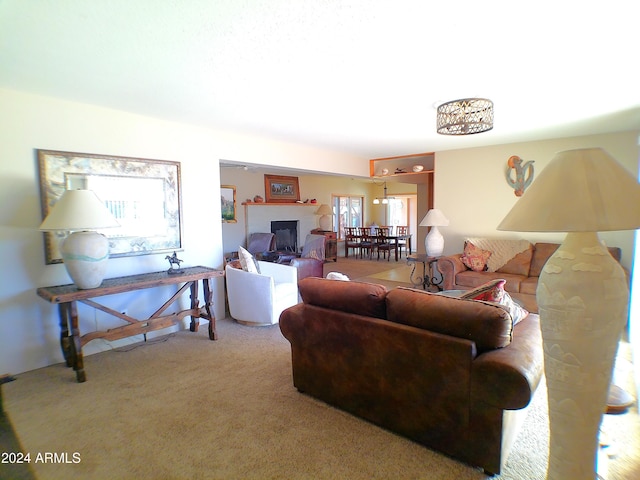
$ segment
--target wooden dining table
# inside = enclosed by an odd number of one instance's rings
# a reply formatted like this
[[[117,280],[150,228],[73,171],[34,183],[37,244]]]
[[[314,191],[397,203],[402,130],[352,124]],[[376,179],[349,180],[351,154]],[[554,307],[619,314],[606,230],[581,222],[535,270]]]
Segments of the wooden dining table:
[[[408,255],[412,254],[412,248],[411,244],[412,234],[405,235],[388,235],[383,238],[395,244],[395,260],[398,261],[399,259],[399,242],[403,240],[407,242],[407,247]],[[365,236],[361,235],[350,235],[345,239],[347,242],[351,240],[356,240],[360,241],[364,238],[371,239],[375,245],[376,235]],[[350,249],[345,247],[345,258],[348,258],[348,250]]]

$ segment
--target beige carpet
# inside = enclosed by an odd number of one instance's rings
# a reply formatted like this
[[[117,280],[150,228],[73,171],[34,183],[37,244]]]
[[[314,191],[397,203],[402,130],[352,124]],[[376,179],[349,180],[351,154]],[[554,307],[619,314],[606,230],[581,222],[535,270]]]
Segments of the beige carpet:
[[[297,392],[291,382],[290,348],[277,326],[259,328],[242,326],[226,318],[218,321],[219,341],[209,341],[204,327],[199,333],[181,332],[151,342],[84,358],[88,381],[78,385],[73,371],[61,364],[18,375],[16,381],[3,385],[5,406],[23,447],[35,459],[38,453],[56,453],[72,462],[77,451],[80,463],[31,463],[37,479],[447,479],[466,480],[486,478],[481,472]],[[545,394],[542,388],[536,398],[503,474],[495,479],[530,480],[544,479],[548,437]],[[618,422],[607,432],[616,442],[619,458],[611,464],[609,480],[636,478],[634,443],[627,441],[637,433],[637,410],[632,415],[606,416]]]
[[[219,322],[219,341],[210,342],[204,330],[198,333],[182,332],[166,337],[166,341],[144,344],[137,348],[102,353],[85,358],[88,382],[77,385],[72,371],[60,365],[18,375],[16,381],[4,386],[5,406],[23,446],[33,456],[39,452],[80,453],[81,462],[76,464],[31,464],[38,479],[185,479],[201,478],[232,479],[395,479],[406,478],[483,479],[482,473],[297,392],[292,385],[289,344],[280,334],[278,326],[259,328],[241,326],[229,320]],[[545,445],[535,430],[537,422],[532,422],[503,478],[530,480],[543,478]],[[539,405],[534,415],[544,415]]]

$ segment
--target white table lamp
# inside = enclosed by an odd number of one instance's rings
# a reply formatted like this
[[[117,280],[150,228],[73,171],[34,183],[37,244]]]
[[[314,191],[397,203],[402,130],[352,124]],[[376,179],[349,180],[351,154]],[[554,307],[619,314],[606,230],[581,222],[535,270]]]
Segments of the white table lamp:
[[[60,250],[63,261],[70,277],[79,289],[87,289],[99,287],[106,273],[107,262],[109,255],[109,243],[107,238],[93,230],[120,226],[118,222],[110,212],[91,190],[66,190],[53,207],[38,229],[45,231],[72,231],[60,244]]]
[[[440,226],[449,226],[449,221],[439,209],[430,209],[420,223],[419,226],[427,226],[432,227],[425,238],[425,246],[427,256],[437,257],[442,255],[444,250],[444,238],[438,228]]]
[[[541,232],[568,232],[564,241],[543,267],[537,287],[537,297],[544,348],[545,372],[548,390],[550,433],[548,479],[558,480],[575,479],[595,480],[599,428],[606,406],[612,371],[620,335],[627,321],[629,292],[624,270],[598,238],[598,231],[628,230],[640,228],[640,185],[630,173],[602,149],[592,148],[559,152],[540,174],[499,225],[498,230]]]
[[[332,224],[331,217],[333,214],[332,208],[327,204],[321,204],[315,213],[316,215],[320,215],[319,222],[320,229],[324,231],[331,231]]]

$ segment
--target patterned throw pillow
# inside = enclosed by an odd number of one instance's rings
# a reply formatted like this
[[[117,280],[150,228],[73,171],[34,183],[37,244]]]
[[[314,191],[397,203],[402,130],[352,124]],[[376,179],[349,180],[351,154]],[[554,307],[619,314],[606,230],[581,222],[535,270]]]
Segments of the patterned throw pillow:
[[[243,270],[252,273],[260,273],[259,267],[257,262],[253,256],[249,251],[245,249],[241,246],[239,246],[238,255],[239,253],[239,259]]]
[[[480,249],[471,243],[467,241],[464,246],[464,250],[461,259],[464,265],[474,271],[487,271],[487,261],[491,255],[490,251]]]
[[[500,305],[511,315],[514,326],[528,315],[528,311],[516,303],[508,293],[504,290],[504,286],[507,280],[501,279],[495,279],[465,293],[459,298],[466,299],[486,301],[492,303]]]

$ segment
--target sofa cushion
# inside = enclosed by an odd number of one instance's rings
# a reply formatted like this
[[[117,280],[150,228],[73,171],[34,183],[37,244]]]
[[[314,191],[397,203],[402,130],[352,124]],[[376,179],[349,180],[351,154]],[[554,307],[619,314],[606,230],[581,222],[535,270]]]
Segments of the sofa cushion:
[[[540,242],[535,244],[534,251],[529,274],[530,277],[539,277],[543,267],[551,255],[553,255],[560,245],[556,243],[550,243]],[[621,249],[618,247],[608,247],[608,249],[613,258],[619,262],[621,258]]]
[[[520,285],[520,293],[524,294],[533,295],[535,296],[537,288],[539,277],[535,276],[536,277],[529,277],[523,280]]]
[[[298,283],[300,294],[304,303],[349,313],[386,319],[386,307],[385,298],[388,290],[383,285],[358,282],[348,282],[312,277],[307,277]]]
[[[529,244],[527,249],[517,254],[504,265],[496,270],[497,272],[511,274],[527,276],[529,275],[530,267],[534,249],[532,244]]]
[[[548,243],[540,242],[535,244],[529,275],[531,277],[539,277],[542,268],[547,261],[550,256],[556,251],[560,244],[554,243]]]
[[[528,277],[517,275],[494,272],[474,272],[469,270],[456,274],[455,283],[456,287],[461,287],[467,289],[479,287],[489,281],[497,279],[504,279],[506,282],[504,289],[509,292],[520,292],[520,283]]]
[[[474,271],[479,272],[487,270],[487,262],[492,253],[475,246],[473,243],[467,241],[464,246],[464,250],[461,259],[465,266]]]
[[[504,308],[490,303],[461,299],[403,287],[399,287],[389,291],[386,297],[387,309],[387,319],[394,322],[428,330],[438,333],[471,340],[475,343],[478,353],[489,350],[504,347],[510,344],[513,327],[511,316]]]
[[[526,317],[529,313],[526,309],[516,303],[504,289],[505,279],[495,279],[481,286],[466,292],[462,294],[460,298],[467,299],[485,301],[494,303],[503,307],[511,316],[514,326]]]

